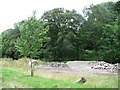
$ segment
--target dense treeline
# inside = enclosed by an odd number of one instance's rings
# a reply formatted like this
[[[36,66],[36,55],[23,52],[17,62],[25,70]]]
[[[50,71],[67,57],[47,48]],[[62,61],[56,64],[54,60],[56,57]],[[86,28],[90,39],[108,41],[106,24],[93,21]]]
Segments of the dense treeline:
[[[52,61],[56,61],[77,60],[95,60],[99,61],[101,60],[113,63],[119,62],[120,58],[120,7],[120,3],[119,1],[115,3],[111,2],[104,3],[96,5],[92,5],[88,8],[84,8],[83,11],[84,15],[83,16],[75,11],[76,10],[69,11],[71,10],[66,10],[63,8],[56,8],[45,12],[39,20],[36,18],[35,11],[32,16],[15,24],[15,28],[13,29],[9,29],[3,32],[2,35],[2,39],[1,36],[2,42],[2,57],[9,57],[15,59],[17,59],[23,57],[27,57],[44,60]]]

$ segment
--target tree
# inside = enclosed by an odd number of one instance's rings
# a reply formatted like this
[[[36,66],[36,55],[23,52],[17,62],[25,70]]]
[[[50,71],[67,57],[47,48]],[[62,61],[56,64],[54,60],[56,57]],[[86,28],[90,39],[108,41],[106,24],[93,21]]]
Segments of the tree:
[[[15,29],[9,29],[3,32],[2,35],[2,57],[9,57],[13,59],[18,59],[20,56],[19,50],[18,52],[15,46],[16,41],[19,36],[20,36],[20,32],[18,28],[16,26]]]
[[[32,17],[30,17],[26,20],[24,20],[18,24],[21,35],[20,38],[17,39],[16,46],[19,51],[20,51],[21,55],[23,55],[25,57],[35,58],[39,58],[39,57],[42,52],[42,48],[44,45],[44,44],[47,40],[46,34],[47,30],[48,29],[44,29],[43,24],[42,22],[36,19],[35,12],[34,12]]]
[[[69,37],[68,37],[70,42],[73,46],[75,50],[77,55],[75,56],[77,56],[76,59],[79,60],[83,57],[81,57],[82,53],[82,50],[84,46],[82,45],[84,45],[83,40],[83,36],[82,29],[81,28],[84,21],[84,18],[82,17],[83,16],[77,13],[75,12],[77,11],[72,10],[74,11],[69,12],[70,21],[68,22],[69,24],[67,25],[71,28],[67,28],[71,31],[69,32],[68,33]]]
[[[80,40],[73,41],[69,40],[73,38],[75,39],[76,37],[76,36],[74,37],[69,34],[73,33],[75,35],[79,35],[77,34],[79,31],[80,27],[83,20],[83,17],[79,14],[77,14],[75,10],[72,11],[66,10],[62,8],[55,8],[55,9],[45,12],[43,16],[42,17],[42,21],[44,22],[44,26],[48,26],[49,28],[48,32],[48,36],[50,37],[49,47],[49,51],[51,52],[52,59],[53,58],[57,60],[62,60],[66,58],[67,54],[74,53],[72,52],[69,53],[67,52],[71,50],[74,51],[74,47],[80,46],[78,45],[73,44],[76,43]],[[78,52],[79,50],[77,49],[77,53],[80,53]],[[78,39],[78,36],[77,37]],[[69,56],[70,58],[70,55]],[[79,59],[79,56],[78,57]]]
[[[119,15],[120,13],[120,1],[117,1],[114,8],[116,12],[117,11]]]
[[[102,42],[106,39],[108,43],[109,41],[109,37],[105,37],[107,33],[105,29],[105,26],[106,28],[107,24],[111,24],[116,20],[116,16],[115,13],[112,12],[111,8],[113,8],[114,4],[115,3],[109,2],[108,3],[104,3],[96,5],[91,5],[88,9],[87,7],[84,11],[86,18],[87,18],[85,24],[84,22],[83,28],[87,34],[86,35],[86,48],[84,49],[93,50],[96,52],[96,60],[98,61],[100,60],[99,51],[103,49],[105,49],[104,44],[107,42]],[[111,32],[110,30],[107,32]]]
[[[120,43],[120,1],[119,1],[117,2],[116,3],[114,9],[116,11],[117,11],[118,20],[117,18],[118,26],[117,37]]]
[[[116,21],[115,23],[111,25],[112,24],[106,24],[104,27],[105,32],[104,33],[104,38],[102,42],[102,46],[104,46],[104,49],[101,50],[101,53],[100,53],[103,60],[110,63],[117,63],[120,57],[118,56],[120,55],[119,52],[118,48],[119,50],[118,44],[117,35],[117,31],[118,27]]]
[[[0,34],[0,50],[1,54],[0,52],[0,58],[2,58],[2,34]]]

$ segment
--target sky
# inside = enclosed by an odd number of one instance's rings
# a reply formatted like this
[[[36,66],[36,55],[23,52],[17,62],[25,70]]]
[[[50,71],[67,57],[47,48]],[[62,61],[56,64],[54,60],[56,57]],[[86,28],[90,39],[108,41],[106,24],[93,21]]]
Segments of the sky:
[[[95,4],[93,5],[98,4],[103,2],[114,1],[118,1],[116,0],[0,0],[0,34],[4,31],[10,28],[14,28],[14,23],[16,23],[25,19],[26,19],[31,16],[33,11],[36,11],[36,15],[38,19],[40,19],[44,12],[50,10],[54,8],[64,8],[70,10],[75,9],[77,12],[82,13],[82,9],[85,7],[90,6],[88,5]]]

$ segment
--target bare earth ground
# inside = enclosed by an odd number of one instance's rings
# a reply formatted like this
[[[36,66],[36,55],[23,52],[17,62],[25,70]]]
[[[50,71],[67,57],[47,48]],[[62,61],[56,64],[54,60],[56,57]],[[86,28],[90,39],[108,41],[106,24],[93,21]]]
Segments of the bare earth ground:
[[[105,69],[96,69],[90,68],[93,66],[97,63],[99,62],[93,61],[68,61],[66,64],[69,66],[67,67],[53,67],[49,66],[52,64],[50,63],[45,63],[41,65],[36,66],[35,69],[36,67],[36,72],[52,73],[55,73],[64,74],[62,73],[67,74],[73,74],[82,76],[86,76],[87,74],[87,76],[100,75],[112,75],[116,76],[119,74],[116,72],[112,72],[111,70]]]

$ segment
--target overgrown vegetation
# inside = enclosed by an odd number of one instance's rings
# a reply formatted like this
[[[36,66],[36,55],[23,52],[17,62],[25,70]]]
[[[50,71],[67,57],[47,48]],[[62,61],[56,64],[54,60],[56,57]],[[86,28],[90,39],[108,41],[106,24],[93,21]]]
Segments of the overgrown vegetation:
[[[100,60],[112,63],[118,63],[120,59],[120,23],[120,16],[119,12],[120,8],[119,1],[115,3],[111,2],[102,3],[97,5],[92,5],[88,8],[85,8],[83,11],[84,15],[83,16],[75,11],[76,10],[69,11],[71,10],[66,10],[63,8],[56,8],[49,11],[46,11],[43,15],[39,20],[37,19],[34,11],[33,16],[32,16],[27,19],[22,21],[15,24],[15,28],[13,29],[9,29],[3,32],[2,35],[2,39],[1,36],[2,41],[2,45],[0,45],[2,49],[2,57],[9,57],[15,59],[21,58],[22,57],[26,57],[44,60],[53,61],[57,61],[78,60],[95,60],[100,61]]]

